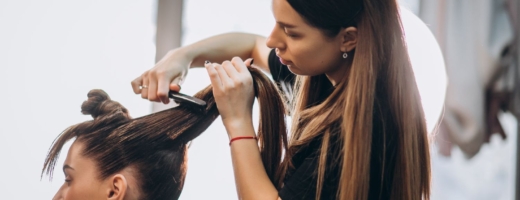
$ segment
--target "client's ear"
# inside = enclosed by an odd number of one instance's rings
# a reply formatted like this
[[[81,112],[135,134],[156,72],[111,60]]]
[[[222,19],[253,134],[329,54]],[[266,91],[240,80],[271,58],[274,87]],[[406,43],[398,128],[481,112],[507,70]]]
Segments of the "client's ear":
[[[125,177],[121,174],[117,174],[111,177],[110,177],[107,184],[109,185],[107,196],[107,200],[123,200],[125,196],[128,187],[128,183]]]

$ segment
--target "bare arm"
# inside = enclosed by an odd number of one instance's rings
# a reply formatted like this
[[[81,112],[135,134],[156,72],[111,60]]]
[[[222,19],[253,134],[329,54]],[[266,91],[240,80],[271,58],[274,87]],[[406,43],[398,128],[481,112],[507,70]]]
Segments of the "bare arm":
[[[204,64],[207,70],[213,87],[213,95],[228,135],[230,139],[243,136],[255,136],[252,118],[252,107],[254,100],[254,92],[252,76],[246,66],[250,66],[250,61],[243,62],[241,58],[235,57],[230,62],[226,61],[221,64],[215,63],[210,63]],[[270,180],[267,174],[262,161],[258,144],[256,140],[250,139],[240,139],[231,143],[231,152],[237,190],[239,199],[250,200],[264,199],[267,200],[274,200],[278,198],[278,191]]]
[[[227,33],[225,34],[217,35],[200,41],[180,49],[179,50],[183,52],[192,60],[190,67],[203,67],[206,60],[215,63],[221,63],[226,60],[231,60],[235,55],[245,60],[248,58],[253,58],[256,66],[261,67],[264,71],[269,72],[268,61],[268,56],[271,49],[266,46],[266,38],[258,35],[243,33]]]
[[[260,154],[260,151],[256,140],[237,140],[232,143],[231,147],[232,161],[234,170],[236,186],[239,199],[246,200],[273,200],[280,199],[278,196],[278,192],[273,184],[268,177],[263,165]],[[241,122],[235,123],[237,126],[226,126],[227,131],[231,138],[239,136],[255,136],[252,121],[248,122]]]
[[[169,103],[168,92],[171,90],[180,91],[179,82],[187,75],[189,67],[202,67],[206,60],[219,63],[225,60],[230,60],[236,56],[244,59],[253,58],[256,66],[269,73],[268,61],[269,49],[266,45],[264,37],[257,35],[245,33],[228,33],[210,37],[187,46],[172,50],[159,61],[154,67],[132,81],[132,88],[136,94],[140,94],[142,98],[157,102]]]

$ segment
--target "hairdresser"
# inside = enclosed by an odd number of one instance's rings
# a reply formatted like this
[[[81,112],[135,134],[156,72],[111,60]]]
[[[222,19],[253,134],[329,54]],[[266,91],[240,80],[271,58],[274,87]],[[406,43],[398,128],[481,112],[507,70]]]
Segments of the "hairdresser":
[[[181,89],[177,82],[187,74],[189,67],[205,66],[210,78],[218,108],[229,137],[237,190],[240,199],[284,199],[334,199],[349,200],[382,199],[409,200],[430,199],[430,164],[428,138],[424,115],[416,83],[407,52],[396,0],[272,0],[272,10],[276,23],[268,37],[242,33],[231,33],[214,36],[185,47],[172,50],[157,64],[132,82],[134,92],[151,101],[168,103],[167,91]],[[254,58],[254,65],[270,73],[291,102],[292,127],[289,145],[280,169],[281,183],[272,183],[263,169],[252,121],[252,107],[254,95],[251,76],[248,71],[249,61],[243,62],[247,58]]]

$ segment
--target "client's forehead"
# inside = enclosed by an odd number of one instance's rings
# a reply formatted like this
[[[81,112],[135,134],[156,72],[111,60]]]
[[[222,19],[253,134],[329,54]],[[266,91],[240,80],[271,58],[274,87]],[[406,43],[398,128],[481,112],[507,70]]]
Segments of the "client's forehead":
[[[70,146],[64,165],[68,165],[78,171],[82,171],[82,169],[95,169],[95,165],[93,161],[93,160],[88,158],[83,155],[85,145],[81,140],[77,140],[73,142],[74,143]]]

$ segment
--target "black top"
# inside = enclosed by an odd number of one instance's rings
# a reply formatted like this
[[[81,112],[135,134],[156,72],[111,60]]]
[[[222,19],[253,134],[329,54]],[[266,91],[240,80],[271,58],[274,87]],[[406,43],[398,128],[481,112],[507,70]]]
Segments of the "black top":
[[[397,150],[397,141],[396,134],[390,134],[398,130],[391,117],[390,105],[387,100],[386,85],[383,81],[376,82],[376,94],[373,112],[372,142],[370,160],[370,176],[368,200],[375,200],[388,199],[392,193],[393,177],[395,167]],[[290,168],[284,178],[284,185],[278,193],[282,200],[314,200],[315,198],[317,179],[317,170],[319,163],[319,155],[321,147],[321,138],[318,137],[308,145],[302,148],[292,157],[292,161],[294,168]],[[340,142],[331,142],[329,146],[323,187],[320,199],[335,199],[339,185],[341,161],[340,157],[342,148]],[[289,71],[289,69],[280,62],[273,49],[269,54],[268,63],[273,79],[280,87],[286,96],[292,99],[292,88],[295,82],[296,76]],[[320,103],[331,94],[334,88],[325,76],[316,77],[321,84],[320,88],[329,88],[329,89],[317,91],[317,102]],[[330,141],[339,141],[338,131],[332,131],[331,137]],[[339,123],[334,126],[339,128]]]
[[[285,178],[283,188],[279,191],[279,195],[282,200],[314,200],[316,192],[317,176],[316,172],[319,164],[319,156],[321,144],[321,138],[318,138],[310,143],[309,145],[299,150],[292,159],[292,161],[294,168],[289,169]],[[288,70],[289,69],[280,62],[273,49],[269,55],[268,63],[273,79],[282,90],[284,94],[290,99],[291,99],[293,85],[294,85],[296,76]],[[337,151],[330,151],[328,155],[327,165],[332,167],[326,170],[325,169],[324,185],[322,189],[322,194],[320,199],[334,199],[336,193],[338,188],[340,174],[338,164],[333,164],[334,158],[337,158]],[[328,85],[329,89],[323,96],[325,99],[333,90],[332,85]],[[339,145],[332,145],[330,149],[338,149]],[[330,141],[336,141],[335,136],[333,135]]]

